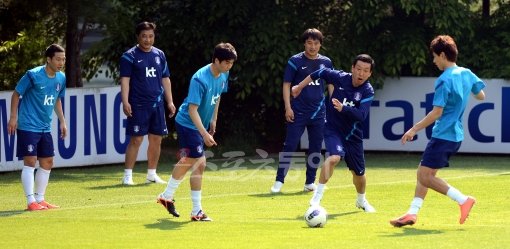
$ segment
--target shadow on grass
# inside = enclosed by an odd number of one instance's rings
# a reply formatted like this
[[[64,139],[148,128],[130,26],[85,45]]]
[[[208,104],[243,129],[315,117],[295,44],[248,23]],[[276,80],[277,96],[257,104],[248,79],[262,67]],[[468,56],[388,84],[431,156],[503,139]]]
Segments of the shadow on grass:
[[[334,220],[338,217],[340,217],[355,214],[360,212],[358,211],[352,211],[348,212],[332,214],[328,214],[327,219],[330,220]],[[293,218],[275,218],[271,220],[289,221],[300,220],[304,220],[304,216],[300,215]]]
[[[126,185],[119,183],[120,184],[106,185],[100,186],[96,186],[88,187],[88,189],[93,190],[104,190],[109,189],[126,188],[138,188],[147,187],[151,184],[142,184],[130,185]]]
[[[179,230],[181,227],[182,226],[192,221],[184,222],[173,221],[169,219],[158,219],[157,222],[150,224],[145,224],[144,226],[149,229],[169,230]]]
[[[391,234],[385,234],[380,236],[383,237],[394,237],[411,236],[424,235],[437,234],[441,234],[445,232],[441,230],[429,229],[420,229],[412,227],[406,227],[402,228],[394,228],[399,230],[396,230],[398,231]]]
[[[298,196],[310,194],[310,192],[301,191],[298,191],[294,192],[287,192],[271,193],[269,192],[267,193],[251,194],[247,196],[253,197],[257,197],[268,198],[282,196]]]
[[[25,210],[9,210],[5,211],[0,211],[0,217],[9,217],[17,215],[19,215],[26,212]]]

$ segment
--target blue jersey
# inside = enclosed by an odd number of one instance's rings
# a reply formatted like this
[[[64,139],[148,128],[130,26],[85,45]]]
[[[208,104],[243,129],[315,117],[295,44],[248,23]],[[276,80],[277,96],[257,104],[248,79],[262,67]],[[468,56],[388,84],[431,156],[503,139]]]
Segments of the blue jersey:
[[[363,84],[355,88],[352,83],[352,74],[342,71],[326,69],[319,70],[311,74],[311,78],[315,80],[316,79],[321,78],[334,86],[334,91],[326,103],[326,126],[331,129],[339,131],[345,140],[356,142],[362,142],[363,136],[363,122],[367,117],[369,113],[371,103],[374,97],[374,91],[369,81],[364,82]],[[340,112],[334,108],[331,99],[334,98],[338,99],[343,105],[342,111]]]
[[[432,137],[457,142],[464,140],[464,134],[462,120],[464,111],[471,93],[478,94],[485,86],[484,82],[468,69],[461,67],[455,66],[446,69],[435,82],[435,92],[433,102],[433,106],[443,107],[443,114],[435,123],[432,130]]]
[[[297,98],[291,98],[291,106],[294,112],[308,115],[312,118],[324,118],[324,104],[325,98],[324,94],[325,90],[325,83],[323,79],[318,79],[310,83],[308,87],[304,88]],[[322,68],[333,68],[331,60],[327,57],[319,54],[317,59],[310,59],[305,56],[304,51],[291,57],[288,61],[284,74],[284,82],[291,82],[291,87],[300,83],[305,78],[313,72]]]
[[[201,119],[203,126],[207,129],[209,128],[209,124],[212,118],[215,108],[222,93],[227,92],[228,88],[228,82],[229,72],[221,73],[216,79],[211,72],[211,64],[208,64],[197,71],[191,78],[188,95],[180,107],[177,115],[176,116],[176,122],[185,127],[196,130],[199,130],[193,123],[189,114],[188,109],[190,104],[198,105],[198,113]]]
[[[19,81],[16,86],[15,91],[19,93],[21,98],[18,110],[18,129],[26,131],[37,132],[51,132],[52,113],[57,99],[65,97],[66,80],[64,72],[56,72],[55,77],[51,78],[46,75],[45,66],[40,66],[27,71],[25,74]]]
[[[145,52],[136,46],[123,53],[120,62],[120,77],[129,77],[129,93],[128,100],[131,105],[142,106],[150,105],[155,107],[163,104],[164,90],[162,84],[162,78],[170,77],[170,73],[164,52],[154,47],[152,47],[150,52]]]

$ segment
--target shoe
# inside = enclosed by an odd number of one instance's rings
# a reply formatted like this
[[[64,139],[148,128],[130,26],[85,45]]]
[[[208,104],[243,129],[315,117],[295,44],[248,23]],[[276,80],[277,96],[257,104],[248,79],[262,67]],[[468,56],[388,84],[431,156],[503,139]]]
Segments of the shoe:
[[[364,212],[369,213],[375,213],[376,211],[375,209],[372,205],[371,206],[367,200],[364,200],[364,201],[361,205],[357,200],[355,204],[357,208],[364,210]]]
[[[391,220],[390,219],[390,224],[395,227],[400,227],[408,225],[411,225],[415,224],[417,219],[417,215],[415,214],[404,214],[404,215],[398,218]]]
[[[307,192],[311,192],[315,191],[317,187],[315,187],[317,186],[313,183],[309,184],[305,184],[304,186],[304,190],[302,191]]]
[[[31,202],[33,203],[28,204],[26,211],[36,211],[45,210],[49,209],[47,207],[43,206],[36,202]]]
[[[44,200],[38,203],[38,204],[42,206],[47,208],[48,209],[56,209],[60,208],[59,206],[55,205],[49,203]]]
[[[283,183],[279,181],[275,181],[274,185],[271,188],[271,192],[273,193],[277,193],[281,192],[281,189],[283,185]]]
[[[157,202],[163,205],[169,213],[175,217],[179,217],[181,215],[176,211],[174,203],[176,201],[174,200],[169,200],[163,197],[161,193],[158,197]]]
[[[459,222],[460,224],[464,224],[465,220],[467,219],[472,208],[476,201],[474,197],[468,196],[468,198],[465,202],[465,203],[461,205],[459,204],[461,214]]]
[[[212,219],[207,216],[201,209],[196,215],[193,215],[193,213],[191,213],[191,221],[212,221]]]
[[[149,176],[147,176],[146,183],[154,183],[163,184],[167,184],[167,182],[161,179],[158,175],[155,175],[151,177]]]
[[[124,176],[122,182],[123,185],[135,185],[132,179],[132,176]]]

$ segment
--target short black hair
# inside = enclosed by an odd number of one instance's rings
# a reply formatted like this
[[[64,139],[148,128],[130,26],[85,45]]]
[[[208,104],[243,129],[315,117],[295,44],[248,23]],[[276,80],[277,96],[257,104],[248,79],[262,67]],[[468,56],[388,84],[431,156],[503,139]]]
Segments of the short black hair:
[[[233,45],[229,43],[225,43],[221,42],[215,46],[213,54],[212,61],[213,63],[216,58],[221,62],[225,60],[237,60],[237,53]]]
[[[48,46],[45,52],[45,57],[53,58],[55,54],[55,53],[60,52],[65,52],[65,49],[61,46],[57,44],[50,44],[52,45]]]
[[[139,23],[136,27],[135,32],[137,37],[140,33],[142,32],[140,31],[147,30],[153,30],[155,33],[156,29],[156,24],[151,22],[144,21],[144,22]]]
[[[369,63],[371,66],[370,70],[373,71],[373,70],[375,66],[375,62],[371,56],[367,54],[360,54],[356,56],[353,61],[352,64],[353,68],[356,65],[357,61],[361,61],[367,63]]]
[[[324,38],[322,32],[315,28],[310,28],[306,30],[305,30],[301,37],[301,39],[303,43],[310,38],[313,40],[320,40],[318,41],[322,44]]]
[[[436,54],[436,55],[440,55],[442,51],[443,52],[444,52],[446,57],[448,61],[452,62],[456,62],[457,61],[458,51],[456,44],[454,40],[451,36],[447,35],[439,35],[431,41],[430,46],[430,51]]]

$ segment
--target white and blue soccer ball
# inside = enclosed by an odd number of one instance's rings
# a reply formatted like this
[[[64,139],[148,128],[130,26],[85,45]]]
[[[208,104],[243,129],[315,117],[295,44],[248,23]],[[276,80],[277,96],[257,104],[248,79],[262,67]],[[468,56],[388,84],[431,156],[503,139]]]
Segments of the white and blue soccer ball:
[[[322,207],[317,205],[313,205],[305,212],[304,217],[304,219],[306,223],[309,227],[317,228],[321,228],[325,226],[327,221],[327,214],[326,210]]]

